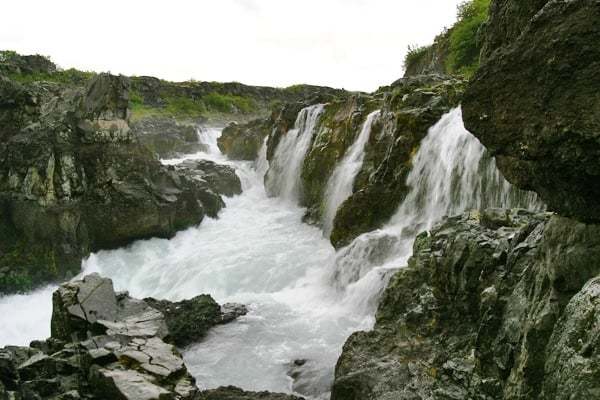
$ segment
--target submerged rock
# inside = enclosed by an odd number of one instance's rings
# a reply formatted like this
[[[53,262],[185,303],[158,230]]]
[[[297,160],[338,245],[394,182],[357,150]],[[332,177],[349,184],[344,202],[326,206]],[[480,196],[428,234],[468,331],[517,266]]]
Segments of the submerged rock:
[[[582,224],[572,220],[548,214],[533,214],[519,210],[505,211],[487,210],[480,216],[472,213],[447,219],[416,239],[410,264],[393,277],[380,302],[374,331],[355,333],[348,339],[337,365],[332,400],[414,399],[419,398],[486,399],[550,399],[597,398],[600,388],[596,375],[599,366],[593,344],[598,320],[596,300],[600,270],[600,226]],[[484,221],[491,216],[503,215],[500,225]]]
[[[491,4],[489,21],[484,32],[484,49],[481,66],[468,87],[463,102],[464,119],[466,126],[496,156],[498,167],[509,181],[522,188],[536,191],[550,208],[564,215],[590,222],[600,221],[600,118],[600,67],[597,61],[600,57],[600,25],[600,9],[596,0],[577,0],[573,1],[541,0],[523,2],[494,0]]]
[[[53,295],[52,337],[45,341],[32,342],[32,347],[7,347],[0,350],[0,391],[10,398],[37,399],[46,398],[59,399],[125,399],[129,400],[148,399],[194,399],[198,392],[194,379],[188,372],[180,353],[169,341],[186,344],[201,338],[212,325],[231,321],[234,317],[232,310],[236,310],[236,315],[243,315],[244,307],[240,305],[225,307],[226,312],[207,295],[175,303],[151,299],[141,300],[133,299],[126,293],[115,293],[111,280],[92,273],[81,280],[63,284]]]

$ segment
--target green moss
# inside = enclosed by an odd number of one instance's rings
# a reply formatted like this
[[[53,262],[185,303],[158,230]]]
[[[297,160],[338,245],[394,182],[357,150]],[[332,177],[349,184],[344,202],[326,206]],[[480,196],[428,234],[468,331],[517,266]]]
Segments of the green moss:
[[[490,0],[470,0],[459,5],[458,12],[458,22],[451,28],[449,54],[446,63],[446,67],[449,73],[458,73],[469,77],[476,71],[479,65],[479,60],[481,45],[478,36],[481,27],[488,18]]]

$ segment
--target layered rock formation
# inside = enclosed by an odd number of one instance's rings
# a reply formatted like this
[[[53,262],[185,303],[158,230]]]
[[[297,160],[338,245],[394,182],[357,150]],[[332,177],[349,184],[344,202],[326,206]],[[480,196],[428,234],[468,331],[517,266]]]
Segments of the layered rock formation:
[[[584,221],[600,221],[600,97],[600,70],[597,61],[600,57],[600,28],[597,23],[600,17],[598,2],[593,0],[564,1],[560,0],[545,0],[522,2],[497,0],[492,2],[489,21],[486,28],[482,64],[466,93],[463,103],[465,125],[496,155],[499,168],[511,182],[523,188],[535,190],[552,209]]]
[[[23,85],[0,75],[0,229],[3,239],[0,245],[0,293],[30,289],[41,283],[74,275],[79,271],[81,259],[92,251],[125,245],[135,240],[152,237],[171,237],[179,230],[201,222],[205,214],[215,216],[224,204],[219,194],[218,174],[235,175],[232,170],[216,170],[214,166],[205,165],[207,179],[196,179],[203,167],[195,166],[192,174],[170,167],[165,167],[143,146],[139,144],[129,125],[128,92],[129,82],[126,78],[100,74],[83,89],[67,87],[52,83],[37,83]],[[227,195],[240,189],[226,189]]]
[[[480,214],[472,213],[447,219],[417,238],[409,265],[394,276],[380,303],[374,331],[354,333],[347,342],[337,365],[332,400],[412,399],[597,399],[600,392],[597,340],[600,330],[600,276],[600,226],[583,224],[566,218],[544,214],[534,215],[523,211],[491,209]]]
[[[11,346],[0,349],[0,399],[115,399],[138,400],[181,399],[291,400],[295,397],[270,393],[249,393],[232,387],[200,392],[195,385],[195,380],[188,372],[180,353],[170,342],[185,343],[196,341],[213,325],[228,322],[246,312],[242,305],[226,305],[221,308],[208,295],[176,303],[151,299],[141,300],[133,299],[126,293],[115,293],[111,281],[92,273],[81,280],[64,284],[53,294],[52,337],[44,341],[34,341],[29,348]]]

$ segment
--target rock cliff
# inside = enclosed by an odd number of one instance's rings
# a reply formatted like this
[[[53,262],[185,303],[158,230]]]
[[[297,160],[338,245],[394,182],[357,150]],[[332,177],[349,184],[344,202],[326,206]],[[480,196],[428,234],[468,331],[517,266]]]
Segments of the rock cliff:
[[[465,125],[496,155],[499,168],[511,182],[523,188],[535,190],[552,210],[585,221],[600,221],[600,215],[600,114],[600,70],[597,62],[600,57],[600,28],[597,23],[600,17],[600,8],[597,1],[589,0],[565,1],[561,0],[517,2],[496,0],[492,2],[489,21],[486,26],[482,64],[466,92],[463,103]]]
[[[600,373],[596,342],[599,332],[600,226],[582,224],[573,220],[548,214],[532,214],[519,210],[489,209],[480,214],[472,213],[450,218],[418,237],[408,266],[394,276],[384,294],[377,313],[377,322],[373,331],[355,333],[350,337],[338,362],[332,400],[417,399],[591,399],[599,397],[600,385],[595,377]]]
[[[0,229],[3,239],[0,245],[0,293],[30,289],[42,283],[72,276],[79,271],[81,259],[93,251],[123,246],[135,240],[153,237],[171,237],[179,230],[200,223],[205,215],[215,216],[224,205],[214,176],[223,173],[235,176],[232,171],[218,170],[208,165],[194,167],[195,174],[162,165],[146,147],[139,143],[129,124],[129,80],[123,77],[99,74],[84,88],[74,88],[47,81],[24,85],[0,75]],[[203,167],[214,179],[195,179]]]

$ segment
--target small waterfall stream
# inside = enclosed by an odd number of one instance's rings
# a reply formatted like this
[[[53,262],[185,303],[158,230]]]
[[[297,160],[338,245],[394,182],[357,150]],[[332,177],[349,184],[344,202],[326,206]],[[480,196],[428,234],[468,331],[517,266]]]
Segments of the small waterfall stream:
[[[356,140],[348,150],[341,162],[337,165],[328,181],[325,194],[325,204],[323,216],[323,230],[326,237],[329,237],[333,228],[333,222],[337,211],[340,205],[348,198],[352,195],[354,181],[362,166],[365,153],[365,148],[370,136],[372,126],[380,113],[380,109],[369,114],[363,125],[360,133]]]
[[[320,116],[324,108],[324,104],[318,104],[303,109],[299,112],[294,129],[290,130],[281,140],[277,147],[275,154],[266,177],[266,186],[270,195],[279,197],[293,202],[297,202],[301,183],[301,172],[303,163],[310,146],[313,135]]]
[[[227,205],[218,219],[207,218],[201,225],[179,233],[171,240],[155,239],[137,242],[125,248],[93,254],[83,264],[83,273],[98,272],[113,279],[116,287],[140,298],[150,296],[175,300],[192,297],[201,293],[210,293],[219,302],[240,302],[249,305],[249,314],[230,324],[213,328],[204,341],[183,350],[186,363],[202,389],[234,384],[245,389],[299,393],[308,399],[328,400],[335,364],[345,340],[352,332],[371,328],[379,295],[393,270],[404,265],[411,254],[415,235],[431,226],[445,215],[492,206],[539,208],[544,206],[531,194],[515,190],[501,176],[479,142],[464,128],[459,108],[444,116],[429,132],[415,157],[408,181],[411,190],[388,225],[377,231],[360,236],[349,246],[336,254],[319,229],[302,223],[303,209],[295,204],[300,188],[301,167],[324,106],[318,105],[301,110],[294,129],[281,139],[267,176],[268,191],[281,197],[268,197],[263,182],[268,166],[265,141],[257,163],[228,161],[215,146],[221,129],[202,129],[199,134],[208,151],[184,157],[188,159],[208,159],[233,166],[242,180],[244,194],[225,200]],[[5,328],[0,333],[0,344],[27,344],[31,339],[48,337],[51,308],[51,294],[55,287],[51,286],[28,295],[0,297],[0,322]],[[372,113],[367,120],[360,135],[338,168],[338,175],[329,182],[336,199],[327,199],[334,210],[348,194],[363,158],[364,147],[377,113]],[[295,367],[293,361],[307,360],[301,369]],[[177,164],[184,159],[164,160],[165,164]],[[292,371],[299,374],[295,381],[289,376]]]

